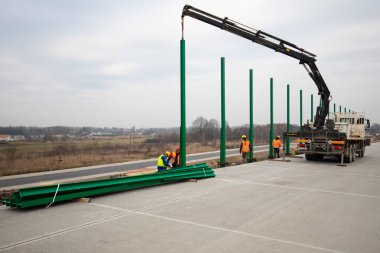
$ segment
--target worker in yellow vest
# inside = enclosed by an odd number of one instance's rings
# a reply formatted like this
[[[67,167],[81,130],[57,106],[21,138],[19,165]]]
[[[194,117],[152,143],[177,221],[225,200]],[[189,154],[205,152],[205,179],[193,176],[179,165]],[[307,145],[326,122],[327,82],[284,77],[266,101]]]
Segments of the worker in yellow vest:
[[[275,140],[273,140],[272,145],[274,149],[275,157],[276,158],[280,158],[280,148],[282,147],[282,143],[280,139],[280,136],[277,136]]]
[[[168,151],[164,152],[166,153],[161,154],[158,158],[157,163],[157,167],[158,171],[162,171],[167,169],[167,167],[169,167],[171,168],[172,166],[169,162],[168,156],[169,157],[171,153]]]
[[[240,153],[242,156],[242,164],[247,163],[247,160],[249,152],[252,151],[252,147],[250,143],[250,141],[248,141],[246,135],[242,135],[242,139],[240,147]]]

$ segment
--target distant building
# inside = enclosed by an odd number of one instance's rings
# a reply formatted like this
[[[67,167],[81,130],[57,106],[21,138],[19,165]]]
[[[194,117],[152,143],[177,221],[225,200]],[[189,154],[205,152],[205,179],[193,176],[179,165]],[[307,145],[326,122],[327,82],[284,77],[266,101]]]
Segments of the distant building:
[[[90,133],[89,136],[112,136],[113,134],[112,133],[102,132],[96,132],[94,133]]]
[[[39,140],[40,141],[45,139],[45,135],[30,135],[29,138],[29,140]]]
[[[150,136],[148,137],[153,139],[157,137],[158,136],[157,133],[152,133],[149,135]]]
[[[0,143],[6,143],[16,141],[25,140],[25,136],[21,135],[0,135]]]
[[[0,135],[0,143],[6,143],[12,141],[12,139],[10,135]]]

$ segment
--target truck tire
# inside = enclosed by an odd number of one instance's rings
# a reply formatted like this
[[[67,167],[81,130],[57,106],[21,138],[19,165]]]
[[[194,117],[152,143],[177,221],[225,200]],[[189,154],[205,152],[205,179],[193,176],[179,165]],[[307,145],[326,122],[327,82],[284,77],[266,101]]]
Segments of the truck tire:
[[[352,147],[350,144],[348,147],[347,155],[344,155],[344,162],[346,163],[350,163],[352,159],[351,156],[352,158]]]
[[[323,154],[316,154],[315,153],[314,158],[316,161],[320,161],[323,160],[324,156]]]
[[[357,147],[356,149],[356,144],[352,145],[351,151],[352,149],[351,161],[354,162],[355,162],[356,158],[356,153]]]
[[[365,151],[365,147],[364,145],[359,153],[359,157],[362,157],[360,158],[364,157]]]
[[[314,155],[310,154],[305,154],[305,159],[309,161],[314,161]]]

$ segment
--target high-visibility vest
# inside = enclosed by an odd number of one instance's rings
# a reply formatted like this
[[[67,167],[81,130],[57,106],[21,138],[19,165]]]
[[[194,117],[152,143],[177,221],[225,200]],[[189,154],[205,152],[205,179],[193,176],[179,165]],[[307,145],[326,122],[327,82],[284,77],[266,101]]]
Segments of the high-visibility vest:
[[[242,148],[241,152],[244,153],[248,153],[250,150],[250,143],[247,139],[247,141],[242,141]]]
[[[275,140],[277,139],[273,140],[272,144],[273,148],[280,148],[282,144],[281,141],[282,140]]]
[[[179,166],[180,166],[180,153],[176,153],[175,162],[176,165]]]
[[[161,155],[158,157],[157,166],[160,167],[166,167],[166,165],[164,163],[163,159],[161,158],[165,155]]]
[[[177,165],[178,161],[177,157],[177,153],[176,152],[172,152],[170,157],[171,159],[172,166],[173,165]]]

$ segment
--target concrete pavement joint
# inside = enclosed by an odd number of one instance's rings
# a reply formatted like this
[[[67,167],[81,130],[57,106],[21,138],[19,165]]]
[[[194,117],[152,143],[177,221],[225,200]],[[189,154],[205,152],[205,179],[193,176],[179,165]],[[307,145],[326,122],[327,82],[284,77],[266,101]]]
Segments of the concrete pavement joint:
[[[282,209],[287,206],[291,203],[309,193],[310,192],[306,191],[293,197],[288,200],[282,204],[274,208],[268,212],[267,212],[260,216],[254,219],[256,221],[261,220],[266,217],[275,213],[279,210]]]
[[[12,248],[19,246],[24,245],[45,239],[84,228],[103,223],[109,221],[124,217],[129,215],[136,214],[137,212],[150,210],[154,208],[163,206],[178,202],[187,199],[203,195],[225,187],[228,187],[241,184],[240,182],[234,182],[232,183],[214,187],[210,187],[210,189],[196,193],[186,195],[170,200],[148,206],[138,209],[132,210],[128,210],[128,212],[123,214],[115,215],[90,222],[89,222],[68,228],[49,233],[49,234],[42,235],[31,238],[14,243],[0,247],[0,252]],[[105,205],[93,203],[89,203],[89,205],[97,206],[102,207],[108,207]],[[123,211],[127,211],[127,209],[121,209],[116,207],[112,209]]]
[[[273,241],[286,244],[290,244],[290,245],[303,247],[315,249],[327,252],[344,253],[341,251],[339,251],[322,247],[315,246],[313,245],[296,242],[287,240],[284,240],[276,238],[249,233],[237,230],[220,227],[205,224],[173,218],[168,217],[159,215],[151,214],[139,211],[133,213],[151,217],[162,219],[179,223],[201,227],[209,229],[232,233],[236,234],[250,237],[258,239]],[[105,208],[120,210],[124,210],[125,212],[129,212],[132,210],[118,208],[116,207],[105,205],[98,205]],[[97,205],[99,204],[94,204]]]
[[[361,174],[357,173],[350,173],[345,172],[341,173],[330,171],[319,171],[307,169],[301,168],[283,168],[279,167],[274,169],[279,169],[280,171],[287,170],[303,171],[308,172],[324,174],[332,174],[341,176],[342,175],[350,175],[354,176],[369,177],[375,177],[380,178],[380,176],[378,175]],[[334,167],[336,167],[335,164]],[[341,172],[343,171],[338,171]]]
[[[217,180],[229,182],[233,182],[234,181],[243,183],[254,184],[265,186],[276,187],[292,189],[298,190],[302,190],[316,192],[328,193],[335,194],[345,195],[352,196],[369,198],[373,198],[380,199],[380,196],[371,195],[352,193],[347,192],[331,191],[326,190],[311,188],[297,187],[280,185],[264,183],[257,182],[253,181],[243,180],[236,180],[218,179],[214,179]]]

